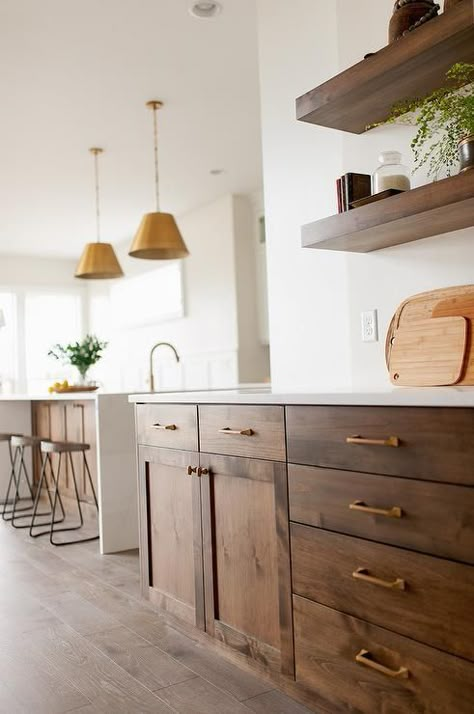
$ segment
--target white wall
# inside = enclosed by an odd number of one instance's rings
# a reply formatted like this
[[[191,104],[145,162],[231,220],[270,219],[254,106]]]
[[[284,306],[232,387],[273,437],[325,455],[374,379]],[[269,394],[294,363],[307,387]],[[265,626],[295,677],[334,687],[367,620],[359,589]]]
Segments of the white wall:
[[[0,259],[0,286],[42,286],[47,287],[64,286],[85,291],[85,285],[73,277],[76,266],[76,261],[62,258],[58,259],[32,256],[17,256],[13,254],[1,254]]]
[[[179,352],[181,360],[178,366],[171,353],[164,349],[156,353],[156,389],[206,388],[235,385],[243,378],[262,379],[268,371],[262,368],[261,360],[254,363],[253,372],[239,372],[239,352],[241,344],[248,350],[248,335],[239,334],[238,297],[240,241],[245,245],[249,211],[244,198],[226,195],[220,199],[180,217],[178,223],[191,255],[182,262],[185,305],[185,317],[130,329],[113,331],[110,335],[110,345],[102,363],[95,371],[96,378],[102,381],[108,389],[139,390],[148,388],[148,357],[151,347],[158,341],[172,342]],[[128,256],[129,243],[118,246],[117,254],[127,277],[158,268],[156,262],[133,259]],[[107,285],[90,285],[91,295],[108,289]]]
[[[267,245],[272,382],[275,387],[308,388],[325,388],[335,384],[348,385],[350,381],[349,328],[347,309],[347,260],[345,255],[301,250],[300,225],[334,213],[334,179],[342,173],[342,140],[339,134],[295,121],[295,98],[331,76],[337,70],[338,60],[336,3],[319,0],[295,0],[285,3],[272,0],[258,0],[259,42],[265,202]]]
[[[358,61],[368,52],[375,51],[386,44],[388,23],[394,0],[360,0],[356,3],[340,0],[330,3],[325,0],[295,0],[291,3],[275,3],[270,0],[258,0],[265,195],[267,223],[271,351],[273,383],[282,386],[338,388],[352,383],[356,387],[379,387],[389,384],[384,362],[384,339],[389,320],[401,299],[426,289],[473,282],[474,233],[471,229],[365,255],[349,255],[300,249],[300,225],[335,212],[335,178],[346,171],[373,173],[381,150],[401,150],[407,163],[411,162],[409,144],[413,131],[410,127],[385,127],[357,136],[297,122],[294,115],[294,101],[296,97]],[[360,311],[377,307],[379,314],[380,342],[373,344],[360,342]],[[427,178],[420,172],[413,177],[413,185],[426,184]]]

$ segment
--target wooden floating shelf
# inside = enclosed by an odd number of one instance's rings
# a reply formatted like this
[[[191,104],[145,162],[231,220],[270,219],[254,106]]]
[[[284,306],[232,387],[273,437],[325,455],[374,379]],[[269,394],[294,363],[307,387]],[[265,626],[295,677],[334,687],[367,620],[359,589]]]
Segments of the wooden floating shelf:
[[[411,190],[362,207],[329,217],[303,226],[302,231],[302,246],[308,248],[359,253],[365,253],[469,227],[474,225],[474,170],[468,170],[458,175]]]
[[[358,134],[363,133],[369,125],[382,121],[389,115],[391,107],[400,100],[423,96],[443,84],[447,70],[456,62],[474,63],[474,0],[464,0],[451,9],[412,32],[297,99],[296,112],[298,120]]]

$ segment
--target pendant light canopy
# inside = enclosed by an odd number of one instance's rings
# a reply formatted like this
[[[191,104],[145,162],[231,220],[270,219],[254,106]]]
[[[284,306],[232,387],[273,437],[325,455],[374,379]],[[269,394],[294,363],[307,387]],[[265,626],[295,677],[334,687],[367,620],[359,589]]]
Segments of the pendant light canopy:
[[[94,156],[96,207],[97,242],[86,244],[76,270],[75,277],[83,279],[109,279],[123,277],[123,272],[119,263],[112,245],[109,243],[102,243],[100,236],[100,203],[98,161],[99,154],[103,153],[103,149],[99,148],[91,148],[90,153]]]
[[[158,145],[157,112],[164,105],[159,100],[148,101],[147,106],[153,110],[154,132],[155,187],[156,191],[156,212],[148,213],[144,215],[129,252],[130,256],[138,258],[160,260],[185,258],[189,253],[174,218],[172,214],[160,212],[158,158]]]

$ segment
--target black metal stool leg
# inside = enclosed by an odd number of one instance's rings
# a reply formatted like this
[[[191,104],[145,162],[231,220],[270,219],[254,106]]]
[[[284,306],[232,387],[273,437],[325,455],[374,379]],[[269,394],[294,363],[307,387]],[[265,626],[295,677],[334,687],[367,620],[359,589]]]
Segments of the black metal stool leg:
[[[41,524],[35,524],[35,520],[37,516],[37,510],[45,477],[46,463],[47,459],[46,458],[42,460],[41,472],[34,503],[33,508],[33,512],[31,516],[31,520],[29,526],[29,534],[32,538],[37,536],[32,532],[33,528]]]
[[[25,446],[16,446],[13,462],[12,474],[15,485],[15,491],[12,506],[10,510],[5,512],[5,505],[3,511],[2,516],[5,521],[10,521],[13,526],[15,518],[19,518],[16,514],[28,511],[30,514],[33,507],[34,500],[34,496],[32,487],[24,459]],[[31,504],[22,507],[18,507],[18,502],[25,500],[20,494],[22,471],[24,476],[30,495],[26,497],[26,500],[31,500]],[[16,468],[17,454],[19,454],[20,460],[18,468],[18,473],[16,473]]]
[[[16,464],[17,458],[19,451],[19,447],[16,447],[15,450],[14,455],[12,455],[11,445],[12,444],[8,443],[11,467],[10,476],[4,503],[3,502],[2,516],[3,520],[9,520],[7,516],[11,511],[7,510],[7,506],[9,505],[10,493],[13,483],[15,487],[15,493],[18,489],[16,478]]]
[[[99,507],[95,489],[92,479],[91,473],[85,453],[83,453],[84,463],[92,492],[97,512],[99,511]]]
[[[50,476],[51,480],[54,481],[54,473],[48,453],[44,460],[44,466],[45,472],[43,481],[39,480],[36,497],[32,495],[32,505],[24,509],[20,509],[16,508],[11,519],[11,525],[17,529],[35,528],[43,526],[48,526],[50,522],[44,522],[35,524],[33,520],[37,517],[48,517],[52,516],[52,507],[53,503],[47,481],[46,474],[46,464],[49,464]],[[48,498],[50,507],[50,511],[42,512],[35,511],[35,506],[36,498],[40,499],[43,482],[46,486],[46,491]],[[60,519],[56,520],[56,524],[65,521],[65,512],[61,497],[59,500],[62,515]],[[22,524],[16,523],[19,519],[33,518],[30,523]],[[23,510],[28,510],[28,513],[20,513],[18,516],[18,512]],[[25,465],[25,477],[29,481]],[[42,467],[41,471],[43,471],[43,460],[40,453]]]
[[[98,539],[99,535],[91,537],[58,542],[52,538],[55,533],[82,529],[84,522],[74,465],[71,452],[69,452],[69,458],[73,480],[77,506],[80,520],[80,525],[61,528],[54,528],[54,514],[56,506],[56,502],[59,492],[59,470],[56,482],[56,488],[54,496],[53,511],[53,518],[51,524],[49,533],[50,537],[50,543],[55,546],[62,546],[80,543],[90,542]],[[92,489],[96,509],[98,509],[98,505],[94,487],[92,481],[86,457],[84,452],[82,452],[85,466]]]

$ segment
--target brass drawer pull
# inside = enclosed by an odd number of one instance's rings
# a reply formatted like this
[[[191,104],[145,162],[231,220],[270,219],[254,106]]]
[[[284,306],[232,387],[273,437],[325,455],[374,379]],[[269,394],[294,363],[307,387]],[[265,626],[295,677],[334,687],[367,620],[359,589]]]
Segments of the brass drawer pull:
[[[389,509],[384,509],[367,506],[364,501],[358,500],[349,505],[349,509],[358,511],[363,512],[369,514],[379,515],[391,518],[402,518],[402,508],[395,506]]]
[[[202,475],[206,475],[209,474],[209,470],[206,468],[198,467],[197,474],[200,478]]]
[[[405,667],[401,667],[397,670],[392,670],[374,661],[371,654],[368,650],[362,649],[356,656],[355,660],[358,663],[392,678],[400,678],[407,679],[409,676],[409,670]]]
[[[187,473],[190,477],[191,476],[198,471],[198,467],[187,466]]]
[[[393,581],[387,581],[370,575],[367,568],[357,568],[357,570],[352,573],[352,577],[359,580],[378,586],[389,589],[405,590],[406,584],[404,580],[400,578],[397,578]]]
[[[163,425],[162,425],[158,423],[152,425],[152,428],[159,430],[173,430],[171,431],[177,430],[177,426],[175,424]]]
[[[224,427],[226,428],[219,429],[218,433],[233,435],[252,436],[255,432],[250,428],[239,430],[235,430],[228,427]]]
[[[364,438],[358,435],[346,437],[346,443],[350,444],[361,445],[369,445],[389,447],[395,447],[395,448],[400,446],[400,442],[399,438],[395,436],[391,436],[386,439],[376,439]]]

